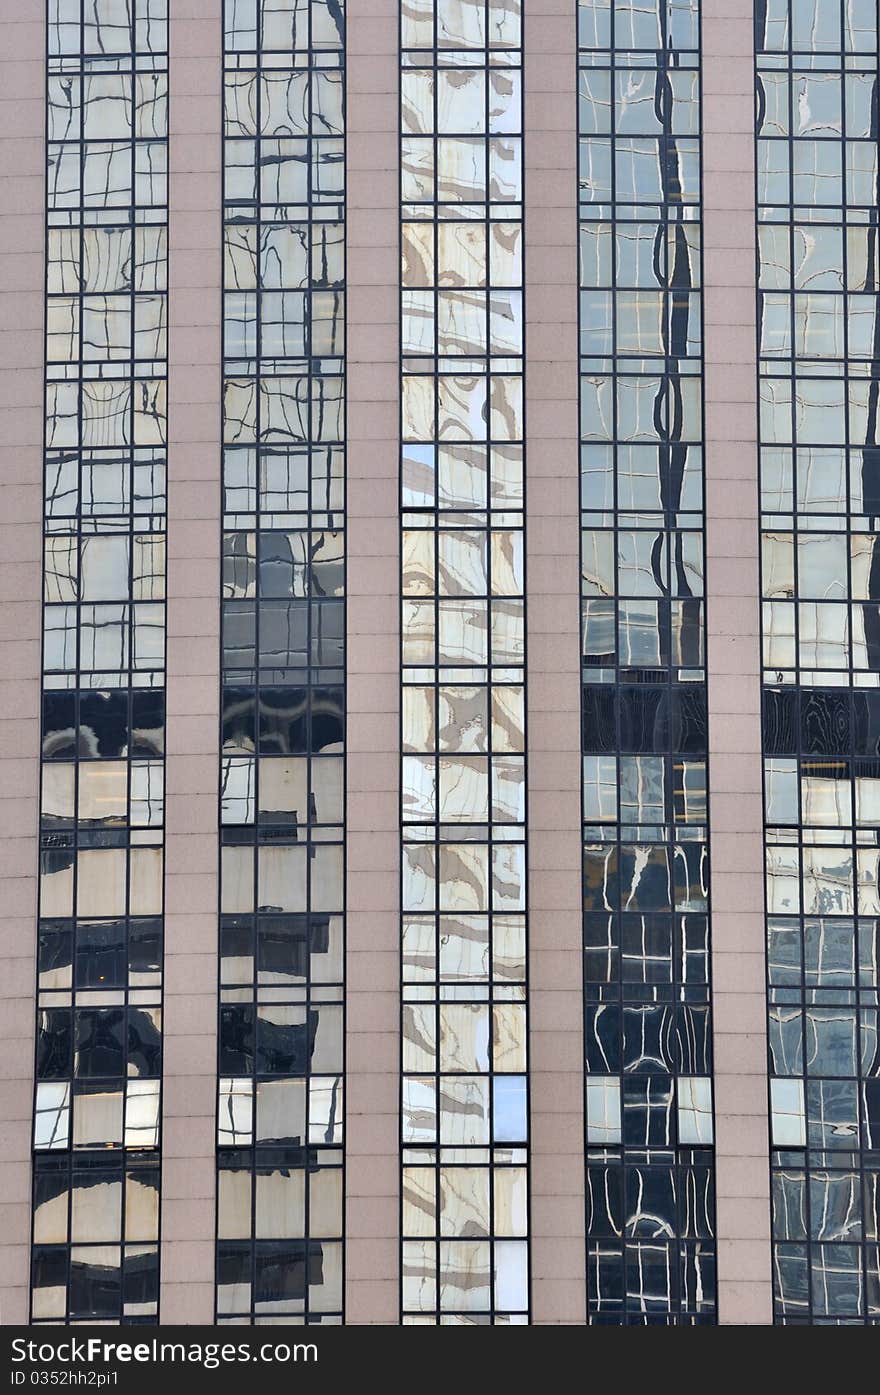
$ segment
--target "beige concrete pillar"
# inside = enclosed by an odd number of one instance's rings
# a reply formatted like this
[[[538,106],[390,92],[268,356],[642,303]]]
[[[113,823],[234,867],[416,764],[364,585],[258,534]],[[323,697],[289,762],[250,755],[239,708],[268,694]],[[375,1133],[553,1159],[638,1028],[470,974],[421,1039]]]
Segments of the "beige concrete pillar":
[[[399,1320],[399,709],[399,663],[398,458],[399,450],[398,219],[398,0],[352,0],[347,9],[347,629],[346,652],[347,677],[346,1234],[346,1324],[396,1324]]]
[[[29,1311],[30,1190],[33,1095],[41,670],[44,251],[45,15],[42,0],[3,0],[0,10],[3,40],[0,52],[0,598],[0,929],[0,1324],[26,1324]]]
[[[526,400],[526,570],[528,645],[528,748],[529,982],[531,1132],[532,1313],[534,1324],[584,1324],[586,1319],[583,1094],[583,1029],[579,545],[577,116],[577,48],[575,7],[567,0],[530,0],[524,11]]]
[[[715,1076],[719,1321],[724,1324],[769,1324],[772,1320],[764,927],[759,594],[755,241],[753,14],[751,0],[702,0],[703,86],[705,409],[710,832]]]
[[[169,451],[166,828],[161,1317],[162,1323],[211,1323],[214,1315],[214,1235],[217,988],[220,548],[221,224],[222,0],[175,0],[170,19]]]

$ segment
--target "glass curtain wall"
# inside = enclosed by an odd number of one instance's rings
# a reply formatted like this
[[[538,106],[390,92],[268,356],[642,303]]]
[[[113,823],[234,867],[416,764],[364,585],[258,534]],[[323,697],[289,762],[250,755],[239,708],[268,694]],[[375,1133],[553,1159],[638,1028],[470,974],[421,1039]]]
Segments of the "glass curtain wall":
[[[401,6],[401,294],[402,1030],[402,1319],[405,1324],[523,1324],[529,1314],[525,807],[522,163],[521,18],[517,0],[404,0]]]
[[[700,0],[579,0],[579,120],[584,896],[588,1322],[592,1324],[695,1324],[715,1321],[715,1245],[710,977],[702,438]]]
[[[158,1311],[164,777],[166,332],[167,208],[167,33],[165,0],[50,0],[47,13],[47,171],[42,735],[36,1083],[34,1111],[32,1321],[154,1323]]]
[[[776,1320],[781,1323],[862,1324],[880,1320],[880,1052],[878,1048],[880,809],[880,440],[878,433],[880,245],[878,241],[878,15],[872,0],[760,0],[756,3],[758,263],[767,948],[773,1251]]]
[[[224,63],[224,340],[223,463],[221,849],[217,1175],[217,1320],[222,1323],[340,1324],[343,1304],[344,824],[344,198],[344,31],[338,0],[226,0]]]

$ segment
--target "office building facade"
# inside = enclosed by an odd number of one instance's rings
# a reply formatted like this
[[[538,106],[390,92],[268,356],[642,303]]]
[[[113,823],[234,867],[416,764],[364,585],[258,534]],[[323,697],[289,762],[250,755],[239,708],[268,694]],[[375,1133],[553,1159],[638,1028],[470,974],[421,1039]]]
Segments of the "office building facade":
[[[292,1325],[871,1325],[880,1321],[880,580],[878,21],[874,0],[138,0],[25,0],[2,5],[0,164],[0,464],[3,1116],[0,1318],[4,1323]]]

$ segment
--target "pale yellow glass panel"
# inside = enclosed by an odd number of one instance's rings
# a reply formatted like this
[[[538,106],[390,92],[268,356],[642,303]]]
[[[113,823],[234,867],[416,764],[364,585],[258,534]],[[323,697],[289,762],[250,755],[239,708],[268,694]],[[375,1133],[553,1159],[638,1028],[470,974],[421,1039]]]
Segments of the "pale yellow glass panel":
[[[447,752],[479,752],[487,750],[488,713],[488,690],[484,687],[460,686],[444,686],[438,690],[438,702],[439,750]]]
[[[310,1232],[314,1235],[333,1237],[342,1235],[343,1198],[342,1169],[324,1167],[309,1174],[309,1204]]]
[[[436,814],[436,762],[432,756],[404,756],[402,760],[401,789],[401,802],[402,816],[405,821],[415,821],[434,818]]]
[[[490,1229],[490,1170],[486,1167],[443,1167],[440,1172],[440,1233],[444,1236],[478,1238],[488,1236]]]
[[[487,539],[484,531],[440,531],[438,539],[438,591],[441,596],[484,596],[488,589],[487,558]]]
[[[404,136],[432,134],[433,126],[434,76],[432,71],[425,69],[403,68],[401,75],[401,129]]]
[[[487,353],[487,305],[485,293],[478,290],[441,290],[437,294],[437,352],[442,355],[478,356]]]
[[[156,915],[161,913],[162,901],[163,852],[160,848],[141,847],[131,849],[130,860],[130,913],[134,915]]]
[[[441,1003],[440,1008],[440,1072],[479,1072],[489,1070],[489,1004]]]
[[[402,1189],[403,1209],[402,1231],[405,1237],[422,1237],[436,1235],[436,1223],[435,1170],[428,1167],[406,1167],[403,1171]]]
[[[427,222],[407,222],[402,225],[402,285],[407,288],[425,288],[435,285],[434,254],[434,223]]]
[[[244,847],[224,846],[221,850],[221,910],[225,913],[252,913],[254,906],[254,857],[252,848]]]
[[[401,386],[402,396],[402,429],[403,439],[407,441],[428,441],[434,439],[434,396],[433,379],[411,375],[405,375],[402,380]]]
[[[297,1168],[284,1172],[280,1171],[256,1175],[256,1216],[255,1231],[256,1237],[266,1239],[279,1239],[304,1236],[305,1230],[305,1170]]]
[[[438,421],[438,432],[440,440],[447,439],[481,441],[487,438],[487,414],[486,383],[483,377],[471,377],[444,375],[438,378],[437,389]]]
[[[524,558],[523,533],[519,531],[493,529],[491,533],[491,587],[493,595],[518,596],[523,594],[524,586]]]
[[[68,1193],[66,1189],[34,1207],[34,1244],[57,1244],[66,1242],[68,1233]]]
[[[434,353],[435,335],[435,307],[434,292],[430,290],[403,290],[401,305],[402,316],[401,327],[401,353],[406,355],[419,354],[430,354]]]
[[[431,917],[405,916],[403,920],[402,939],[403,977],[406,982],[430,982],[436,974],[435,923]]]
[[[401,194],[403,202],[422,202],[430,200],[434,197],[434,144],[432,139],[416,136],[404,136],[401,141]]]
[[[436,856],[434,848],[423,844],[410,844],[403,847],[402,868],[402,901],[404,910],[419,911],[428,911],[434,908],[436,893]]]
[[[434,715],[434,690],[428,687],[409,685],[404,685],[402,689],[402,713],[403,749],[407,752],[423,752],[433,750],[436,744],[436,725]]]
[[[491,380],[490,400],[491,404],[491,428],[493,439],[500,441],[520,441],[524,434],[523,395],[523,386],[521,377],[494,375]]]
[[[304,1142],[305,1128],[306,1082],[302,1080],[260,1081],[257,1086],[257,1140],[264,1141],[293,1138]]]
[[[129,1175],[126,1182],[125,1215],[125,1238],[129,1241],[152,1241],[158,1239],[159,1213],[159,1193],[156,1187],[142,1184],[135,1175]]]
[[[523,286],[522,256],[522,225],[519,223],[497,222],[490,224],[489,258],[490,278],[492,286]]]
[[[437,141],[437,199],[442,202],[483,202],[486,197],[486,144],[484,140],[465,137],[439,137]]]
[[[220,1168],[218,1172],[218,1239],[249,1239],[251,1235],[251,1175],[249,1171]]]
[[[402,658],[405,665],[423,666],[433,664],[435,651],[435,606],[433,600],[404,600],[402,608]]]
[[[446,68],[438,70],[437,81],[437,129],[439,133],[458,135],[480,134],[485,130],[486,118],[486,73],[481,69]]]
[[[524,746],[525,711],[524,690],[522,686],[510,685],[493,687],[492,696],[492,744],[494,752],[523,752]]]
[[[463,1146],[487,1145],[489,1141],[489,1081],[487,1077],[457,1077],[449,1076],[442,1079],[440,1091],[440,1137],[443,1144]]]
[[[487,982],[489,977],[489,965],[488,942],[489,922],[486,916],[460,914],[455,916],[442,916],[440,923],[440,978],[456,981],[466,980]]]
[[[525,817],[525,763],[523,757],[509,756],[496,756],[492,763],[492,819],[506,822],[523,822]]]
[[[49,870],[41,869],[39,902],[41,915],[46,918],[55,917],[65,918],[70,917],[73,911],[73,888],[74,878],[73,855],[71,854],[69,863]]]
[[[488,821],[489,811],[489,766],[488,757],[472,756],[456,760],[441,759],[439,763],[439,816],[442,821],[483,823]]]
[[[524,1073],[526,1069],[526,1024],[524,1004],[508,1002],[496,1002],[493,1006],[493,1069],[498,1072]]]
[[[258,904],[261,909],[289,912],[303,911],[307,908],[306,887],[306,853],[303,847],[285,847],[261,846],[258,850],[259,877],[258,882]]]
[[[527,1173],[524,1167],[507,1167],[493,1169],[494,1206],[494,1233],[499,1236],[518,1237],[527,1235]]]
[[[119,1241],[121,1237],[121,1207],[122,1191],[121,1182],[102,1181],[94,1185],[85,1185],[81,1182],[73,1187],[71,1214],[71,1241],[76,1242]]]
[[[412,529],[404,531],[402,535],[402,586],[403,594],[409,596],[424,596],[433,595],[435,590],[435,552],[433,531]]]
[[[440,909],[447,911],[482,911],[488,909],[488,895],[489,855],[487,846],[479,844],[447,844],[440,847]]]
[[[403,1070],[408,1073],[417,1072],[430,1072],[436,1068],[436,1029],[435,1010],[433,1004],[423,1003],[407,1003],[403,1005],[402,1020],[403,1058]]]
[[[485,225],[481,223],[443,221],[438,224],[437,284],[441,286],[475,288],[485,286],[487,279],[487,246]]]
[[[440,1241],[440,1308],[458,1311],[484,1311],[490,1307],[490,1262],[491,1250],[488,1241]]]
[[[473,443],[465,445],[448,445],[440,447],[438,454],[438,502],[441,507],[459,507],[485,509],[487,501],[487,447]]]
[[[79,773],[78,817],[82,822],[99,820],[105,823],[122,823],[126,821],[128,803],[127,790],[127,766],[125,761],[102,761],[90,763],[81,763]]]
[[[42,778],[41,813],[44,818],[72,819],[74,814],[75,764],[66,762],[45,762],[42,767]]]
[[[79,851],[77,865],[77,916],[107,916],[124,914],[126,910],[126,855],[124,849],[93,849]]]
[[[80,1094],[75,1098],[73,1111],[74,1119],[73,1141],[75,1149],[102,1147],[112,1144],[119,1145],[123,1142],[123,1091],[107,1091],[96,1094]]]
[[[450,664],[460,663],[484,666],[488,658],[488,608],[485,602],[477,600],[453,600],[442,601],[439,608],[439,638],[440,662]]]
[[[402,1244],[402,1264],[401,1271],[403,1308],[408,1311],[432,1311],[436,1304],[436,1280],[435,1245],[433,1240],[408,1240]]]
[[[311,886],[310,905],[312,910],[316,912],[340,911],[343,903],[343,850],[341,845],[319,845],[314,848],[311,866]]]

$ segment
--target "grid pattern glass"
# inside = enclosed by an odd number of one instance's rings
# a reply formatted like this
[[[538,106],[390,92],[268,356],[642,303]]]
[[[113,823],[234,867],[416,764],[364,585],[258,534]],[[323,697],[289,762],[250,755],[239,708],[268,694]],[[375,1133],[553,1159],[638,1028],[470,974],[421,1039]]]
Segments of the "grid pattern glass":
[[[878,19],[874,0],[760,0],[756,7],[759,422],[762,552],[764,776],[773,1261],[776,1322],[787,1324],[876,1324],[880,1318],[880,1060],[877,1029],[880,958],[880,560],[877,529],[880,512],[880,351],[878,205]]]
[[[33,1235],[31,1313],[33,1322],[155,1322],[158,1309],[164,780],[167,127],[167,33],[165,0],[50,0],[47,13],[47,173],[42,735],[36,1075],[33,1145]]]
[[[715,1233],[709,940],[702,426],[700,48],[700,0],[579,0],[580,419],[581,423],[584,898],[588,1321],[592,1324],[694,1324],[715,1322]]]
[[[344,791],[344,38],[342,10],[336,0],[226,0],[224,63],[224,203],[223,458],[221,848],[217,1175],[218,1190],[216,1315],[219,1323],[341,1324],[343,1311]]]
[[[518,0],[403,0],[401,7],[401,390],[402,934],[402,1321],[406,1324],[525,1324],[529,1313],[525,808],[522,164],[521,19]]]

